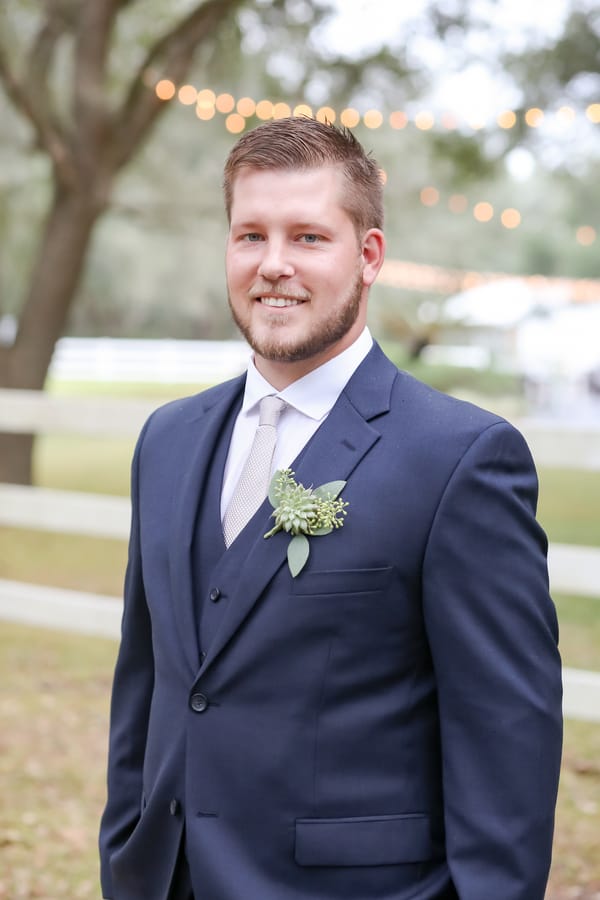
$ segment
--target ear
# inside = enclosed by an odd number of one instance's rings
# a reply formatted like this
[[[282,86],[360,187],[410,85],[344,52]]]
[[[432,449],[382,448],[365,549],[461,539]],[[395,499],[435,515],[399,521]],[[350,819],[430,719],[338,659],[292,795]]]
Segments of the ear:
[[[373,228],[366,231],[362,239],[361,254],[363,264],[362,279],[363,285],[370,287],[374,282],[380,270],[384,260],[385,252],[385,238],[383,232],[379,229]]]

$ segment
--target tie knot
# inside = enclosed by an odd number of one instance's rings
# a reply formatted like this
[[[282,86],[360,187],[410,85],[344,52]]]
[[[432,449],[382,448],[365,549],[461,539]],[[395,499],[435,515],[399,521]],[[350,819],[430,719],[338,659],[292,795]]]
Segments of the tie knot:
[[[273,395],[263,397],[259,405],[259,426],[268,425],[276,427],[278,422],[279,417],[283,409],[286,405],[285,401],[280,398]]]

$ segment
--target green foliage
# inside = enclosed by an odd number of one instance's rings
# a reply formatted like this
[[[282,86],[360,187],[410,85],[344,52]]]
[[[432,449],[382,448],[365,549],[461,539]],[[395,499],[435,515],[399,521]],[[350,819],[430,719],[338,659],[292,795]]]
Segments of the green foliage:
[[[585,7],[581,5],[571,5],[562,33],[555,41],[519,54],[505,54],[504,61],[506,68],[517,80],[526,98],[537,105],[551,105],[560,97],[566,95],[584,103],[597,101],[600,88],[600,12],[596,4]]]

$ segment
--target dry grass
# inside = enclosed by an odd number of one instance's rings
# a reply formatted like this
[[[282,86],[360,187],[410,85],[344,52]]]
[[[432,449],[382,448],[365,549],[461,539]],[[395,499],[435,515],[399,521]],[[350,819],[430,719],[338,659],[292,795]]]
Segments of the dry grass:
[[[0,754],[0,899],[40,898],[44,900],[70,900],[99,897],[96,844],[98,819],[104,800],[104,773],[107,741],[107,719],[111,675],[116,649],[115,642],[79,637],[2,623],[0,627],[0,677],[2,684]]]
[[[0,740],[0,894],[1,900],[73,900],[99,897],[96,839],[100,813],[103,805],[110,683],[117,643],[4,623],[0,625],[0,679],[3,686],[0,702],[2,725]],[[567,721],[564,761],[557,816],[555,857],[547,900],[592,900],[600,895],[600,858],[597,852],[600,827],[600,725]]]

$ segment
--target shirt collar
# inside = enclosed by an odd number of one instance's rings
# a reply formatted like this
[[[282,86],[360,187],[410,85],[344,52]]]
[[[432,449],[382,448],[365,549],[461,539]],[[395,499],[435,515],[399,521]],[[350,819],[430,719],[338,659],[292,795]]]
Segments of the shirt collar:
[[[274,393],[301,413],[317,421],[323,419],[330,411],[350,378],[371,349],[373,340],[369,330],[366,326],[361,334],[350,347],[290,385],[282,391],[276,391],[258,371],[251,359],[248,369],[241,413],[248,414],[253,410],[263,397]]]

